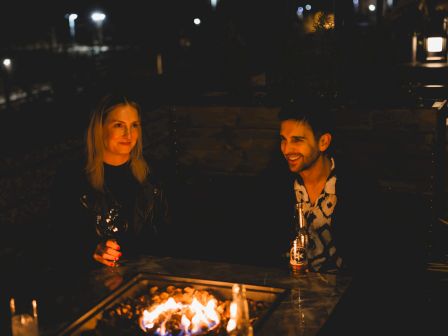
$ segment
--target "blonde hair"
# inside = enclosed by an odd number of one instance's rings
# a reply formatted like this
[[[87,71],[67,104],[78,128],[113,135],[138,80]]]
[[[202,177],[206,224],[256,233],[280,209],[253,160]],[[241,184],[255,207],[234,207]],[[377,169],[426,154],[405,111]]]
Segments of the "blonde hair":
[[[86,174],[89,182],[94,189],[103,192],[104,190],[104,168],[103,157],[104,153],[103,126],[108,115],[117,107],[121,105],[129,105],[136,109],[139,119],[141,119],[140,107],[136,102],[129,100],[126,97],[118,95],[108,95],[103,98],[98,106],[92,113],[87,131],[86,140],[86,150],[87,160],[85,168]],[[136,144],[130,154],[130,165],[133,176],[141,183],[145,181],[149,173],[149,167],[143,156],[142,132],[141,127]]]

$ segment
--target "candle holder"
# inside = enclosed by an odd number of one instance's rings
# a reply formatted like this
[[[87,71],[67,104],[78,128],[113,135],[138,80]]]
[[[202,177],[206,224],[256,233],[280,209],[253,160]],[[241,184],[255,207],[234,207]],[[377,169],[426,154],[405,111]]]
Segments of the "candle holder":
[[[38,320],[37,307],[37,301],[32,299],[31,305],[23,303],[18,304],[14,298],[11,298],[10,301],[11,323],[11,328],[12,336],[39,336]]]

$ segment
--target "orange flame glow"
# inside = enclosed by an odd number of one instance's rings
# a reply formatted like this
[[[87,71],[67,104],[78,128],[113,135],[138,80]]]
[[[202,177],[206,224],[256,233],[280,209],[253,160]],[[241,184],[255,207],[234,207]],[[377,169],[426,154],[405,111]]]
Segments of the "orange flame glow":
[[[140,324],[143,330],[147,331],[156,328],[154,331],[156,335],[167,336],[171,334],[166,329],[166,325],[173,316],[181,316],[179,326],[181,328],[185,335],[197,335],[202,333],[206,330],[210,330],[218,326],[221,320],[221,315],[216,311],[217,301],[212,295],[211,297],[204,306],[195,297],[190,304],[185,304],[181,302],[176,302],[174,298],[170,297],[166,302],[158,304],[149,308],[149,310],[144,309],[141,319]]]

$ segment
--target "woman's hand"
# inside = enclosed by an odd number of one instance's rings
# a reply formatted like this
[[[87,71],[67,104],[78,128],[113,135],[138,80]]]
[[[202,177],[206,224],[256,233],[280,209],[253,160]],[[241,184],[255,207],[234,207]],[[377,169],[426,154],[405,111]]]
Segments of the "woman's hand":
[[[93,259],[107,266],[116,267],[116,261],[118,261],[122,254],[120,251],[120,247],[115,240],[107,240],[98,244],[95,250],[93,255]]]

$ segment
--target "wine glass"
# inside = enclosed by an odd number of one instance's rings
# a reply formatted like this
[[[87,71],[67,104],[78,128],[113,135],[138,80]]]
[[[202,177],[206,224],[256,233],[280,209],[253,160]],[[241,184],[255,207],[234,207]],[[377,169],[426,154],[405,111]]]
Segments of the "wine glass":
[[[112,240],[118,243],[118,239],[121,238],[128,228],[128,223],[120,214],[121,206],[116,203],[113,207],[109,208],[104,211],[103,215],[98,215],[96,222],[96,231],[99,236],[106,241],[108,240]],[[118,267],[118,262],[114,260],[114,265]]]

